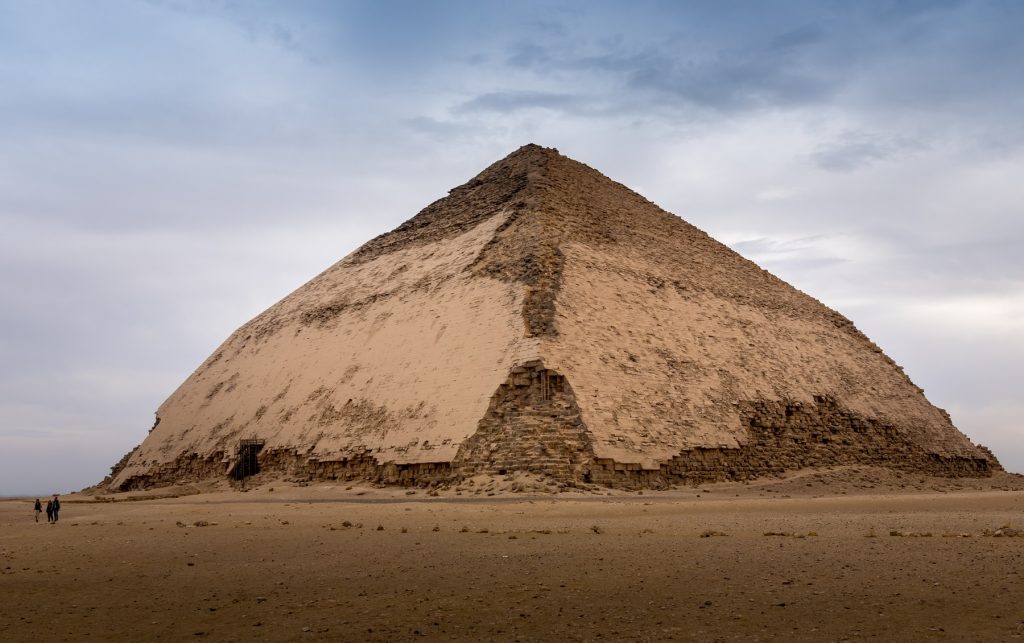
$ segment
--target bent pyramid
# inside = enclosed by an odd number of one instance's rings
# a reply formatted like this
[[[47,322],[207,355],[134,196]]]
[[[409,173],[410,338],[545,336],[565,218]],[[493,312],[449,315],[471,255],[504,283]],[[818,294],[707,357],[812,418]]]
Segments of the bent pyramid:
[[[552,150],[529,144],[491,166],[393,231],[375,238],[234,332],[159,408],[155,426],[142,444],[115,466],[109,486],[124,489],[261,472],[304,479],[355,478],[418,484],[486,472],[533,471],[562,480],[634,487],[755,477],[800,468],[852,464],[873,464],[950,476],[987,476],[1000,465],[986,448],[973,445],[888,356],[843,317],[618,183]]]

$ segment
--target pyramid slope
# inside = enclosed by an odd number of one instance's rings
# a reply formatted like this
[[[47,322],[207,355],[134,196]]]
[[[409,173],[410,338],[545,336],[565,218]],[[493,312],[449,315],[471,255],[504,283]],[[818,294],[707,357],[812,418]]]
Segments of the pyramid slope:
[[[208,473],[225,473],[238,440],[255,436],[267,441],[267,451],[284,450],[324,460],[349,458],[368,452],[381,461],[428,462],[452,460],[458,445],[453,443],[447,427],[462,426],[469,432],[486,408],[491,395],[515,363],[530,354],[531,342],[523,339],[517,312],[523,294],[506,282],[475,279],[464,270],[502,219],[500,213],[467,233],[427,246],[412,247],[358,263],[342,261],[234,333],[157,411],[158,423],[114,482],[119,485],[136,476],[148,477],[161,468],[167,480],[178,479],[181,455],[212,459]]]
[[[899,427],[902,438],[927,452],[944,457],[972,458],[978,451],[951,423],[945,413],[931,405],[898,366],[842,316],[753,264],[710,237],[587,167],[563,157],[553,156],[550,193],[575,197],[548,199],[550,216],[570,228],[561,247],[564,258],[557,301],[559,337],[541,347],[547,365],[565,374],[574,386],[586,424],[595,438],[596,456],[651,467],[694,447],[735,447],[746,443],[748,419],[740,407],[762,401],[786,401],[787,405],[816,405],[815,398],[827,397],[850,414]]]
[[[635,193],[556,151],[529,145],[503,159],[396,229],[369,242],[235,332],[158,410],[158,424],[113,477],[112,487],[123,488],[228,474],[236,464],[238,440],[251,437],[266,441],[259,458],[264,469],[308,477],[360,476],[410,481],[525,468],[567,479],[644,486],[672,481],[754,476],[794,468],[854,462],[879,463],[956,475],[982,475],[999,466],[990,453],[971,444],[886,355],[846,319]]]

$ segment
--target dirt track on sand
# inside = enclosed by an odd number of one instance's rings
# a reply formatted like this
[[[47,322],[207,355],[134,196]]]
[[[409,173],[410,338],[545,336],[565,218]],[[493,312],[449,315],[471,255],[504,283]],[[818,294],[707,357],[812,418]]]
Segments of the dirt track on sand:
[[[0,640],[406,640],[766,640],[1005,641],[1024,637],[1024,537],[986,537],[1004,524],[1024,528],[1024,495],[1016,479],[1003,490],[998,480],[976,482],[975,488],[865,489],[830,494],[795,480],[756,485],[723,485],[645,494],[464,497],[405,496],[406,491],[322,486],[268,488],[126,502],[86,502],[87,498],[66,497],[59,525],[32,522],[31,505],[23,501],[0,501]]]

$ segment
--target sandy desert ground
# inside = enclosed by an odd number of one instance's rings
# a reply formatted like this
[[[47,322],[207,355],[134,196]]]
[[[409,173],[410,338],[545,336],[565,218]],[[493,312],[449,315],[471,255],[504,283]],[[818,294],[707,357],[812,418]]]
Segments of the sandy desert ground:
[[[190,490],[175,489],[102,501],[86,495],[67,496],[58,525],[35,524],[25,499],[0,501],[0,639],[7,641],[112,640],[496,640],[903,641],[1003,641],[1024,638],[1024,538],[1001,526],[1024,527],[1024,478],[1005,474],[986,480],[941,480],[860,467],[747,484],[731,483],[644,493],[565,490],[561,493],[510,493],[510,482],[482,480],[429,497],[425,491],[338,484],[267,484],[244,493],[226,490],[159,498]]]

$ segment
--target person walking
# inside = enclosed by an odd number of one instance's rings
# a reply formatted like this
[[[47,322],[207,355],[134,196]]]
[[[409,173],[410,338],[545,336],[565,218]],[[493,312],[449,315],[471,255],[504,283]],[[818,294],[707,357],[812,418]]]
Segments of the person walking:
[[[53,500],[48,499],[45,510],[47,517],[47,523],[53,523]]]
[[[42,506],[40,500],[37,498],[34,503],[34,514],[35,522],[39,522],[39,517],[42,510]]]
[[[58,518],[60,507],[60,502],[58,496],[54,494],[53,501],[53,521],[55,524],[58,520]]]

